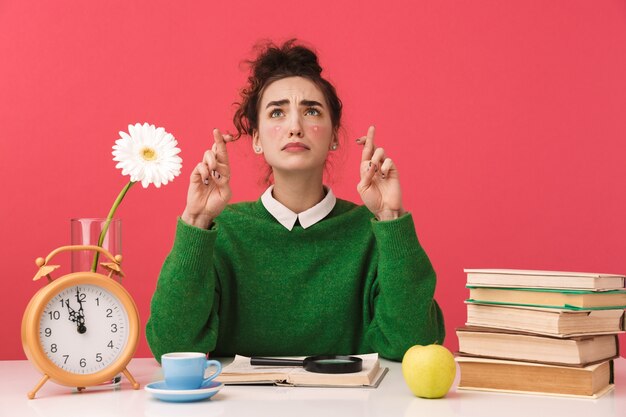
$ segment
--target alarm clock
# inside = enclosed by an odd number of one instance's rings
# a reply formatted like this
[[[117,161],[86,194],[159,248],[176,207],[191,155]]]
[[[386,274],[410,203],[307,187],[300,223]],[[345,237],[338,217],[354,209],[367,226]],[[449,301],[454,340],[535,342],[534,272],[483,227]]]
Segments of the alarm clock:
[[[49,379],[61,385],[77,387],[80,392],[86,387],[108,382],[120,373],[124,374],[135,390],[140,387],[126,367],[132,358],[138,343],[140,322],[137,308],[132,298],[125,288],[112,277],[124,275],[121,269],[121,255],[114,256],[103,247],[88,245],[58,247],[45,258],[37,258],[35,262],[39,269],[33,280],[47,277],[48,283],[35,294],[27,305],[22,322],[21,332],[24,351],[27,357],[44,376],[28,395],[28,399],[33,399],[38,391]],[[90,271],[76,272],[53,279],[50,274],[60,266],[48,264],[60,252],[88,250],[100,253],[110,260],[100,264],[109,271],[109,276]]]

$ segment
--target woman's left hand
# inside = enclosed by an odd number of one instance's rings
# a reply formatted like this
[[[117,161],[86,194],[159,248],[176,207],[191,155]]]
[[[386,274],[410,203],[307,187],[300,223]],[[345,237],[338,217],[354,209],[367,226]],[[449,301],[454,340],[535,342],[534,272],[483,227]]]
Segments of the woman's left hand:
[[[376,148],[374,141],[375,130],[374,126],[370,126],[366,136],[357,139],[357,143],[364,146],[362,153],[362,158],[360,168],[360,181],[357,188],[362,200],[369,210],[375,215],[378,220],[390,220],[398,218],[405,213],[402,204],[401,190],[398,173],[395,165],[391,159],[387,157],[383,148]]]

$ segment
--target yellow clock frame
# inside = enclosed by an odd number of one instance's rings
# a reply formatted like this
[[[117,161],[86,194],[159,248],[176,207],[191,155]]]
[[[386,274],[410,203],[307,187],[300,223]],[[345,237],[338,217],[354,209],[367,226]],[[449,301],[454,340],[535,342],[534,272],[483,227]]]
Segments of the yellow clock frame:
[[[127,369],[127,365],[135,353],[139,339],[139,315],[135,302],[123,286],[112,278],[112,275],[124,276],[120,266],[122,258],[120,254],[114,257],[109,251],[98,246],[89,245],[62,246],[51,252],[46,258],[37,258],[35,262],[40,269],[32,280],[37,280],[45,276],[48,280],[47,285],[39,290],[32,298],[26,308],[22,321],[21,334],[24,351],[27,357],[44,376],[34,388],[27,395],[29,399],[33,399],[38,391],[49,379],[61,385],[77,387],[79,392],[88,386],[94,386],[113,379],[118,373],[123,373],[130,382],[134,389],[138,389],[139,385]],[[104,369],[92,374],[77,374],[63,370],[53,363],[45,353],[39,339],[41,315],[49,301],[65,289],[77,285],[92,285],[99,286],[118,298],[128,315],[129,334],[125,348],[115,360]],[[48,265],[49,261],[58,253],[79,250],[93,250],[101,253],[112,261],[100,264],[111,272],[108,276],[88,271],[71,273],[53,280],[49,274],[60,265]]]

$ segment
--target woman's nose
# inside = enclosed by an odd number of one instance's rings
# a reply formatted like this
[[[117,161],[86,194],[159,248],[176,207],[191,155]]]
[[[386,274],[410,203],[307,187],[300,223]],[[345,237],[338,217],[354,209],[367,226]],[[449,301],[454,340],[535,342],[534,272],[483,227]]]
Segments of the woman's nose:
[[[297,116],[293,116],[290,122],[290,126],[289,128],[288,135],[290,138],[296,136],[294,137],[302,138],[303,136],[302,125],[299,117]]]

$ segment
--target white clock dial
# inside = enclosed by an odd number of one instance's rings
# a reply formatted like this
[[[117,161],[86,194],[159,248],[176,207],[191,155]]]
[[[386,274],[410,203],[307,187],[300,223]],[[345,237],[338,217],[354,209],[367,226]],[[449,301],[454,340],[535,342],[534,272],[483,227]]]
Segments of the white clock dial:
[[[44,309],[39,322],[39,339],[45,355],[58,367],[68,372],[87,375],[101,371],[115,361],[126,346],[129,336],[129,321],[127,313],[119,299],[106,290],[96,285],[79,285],[66,288],[50,300]]]

